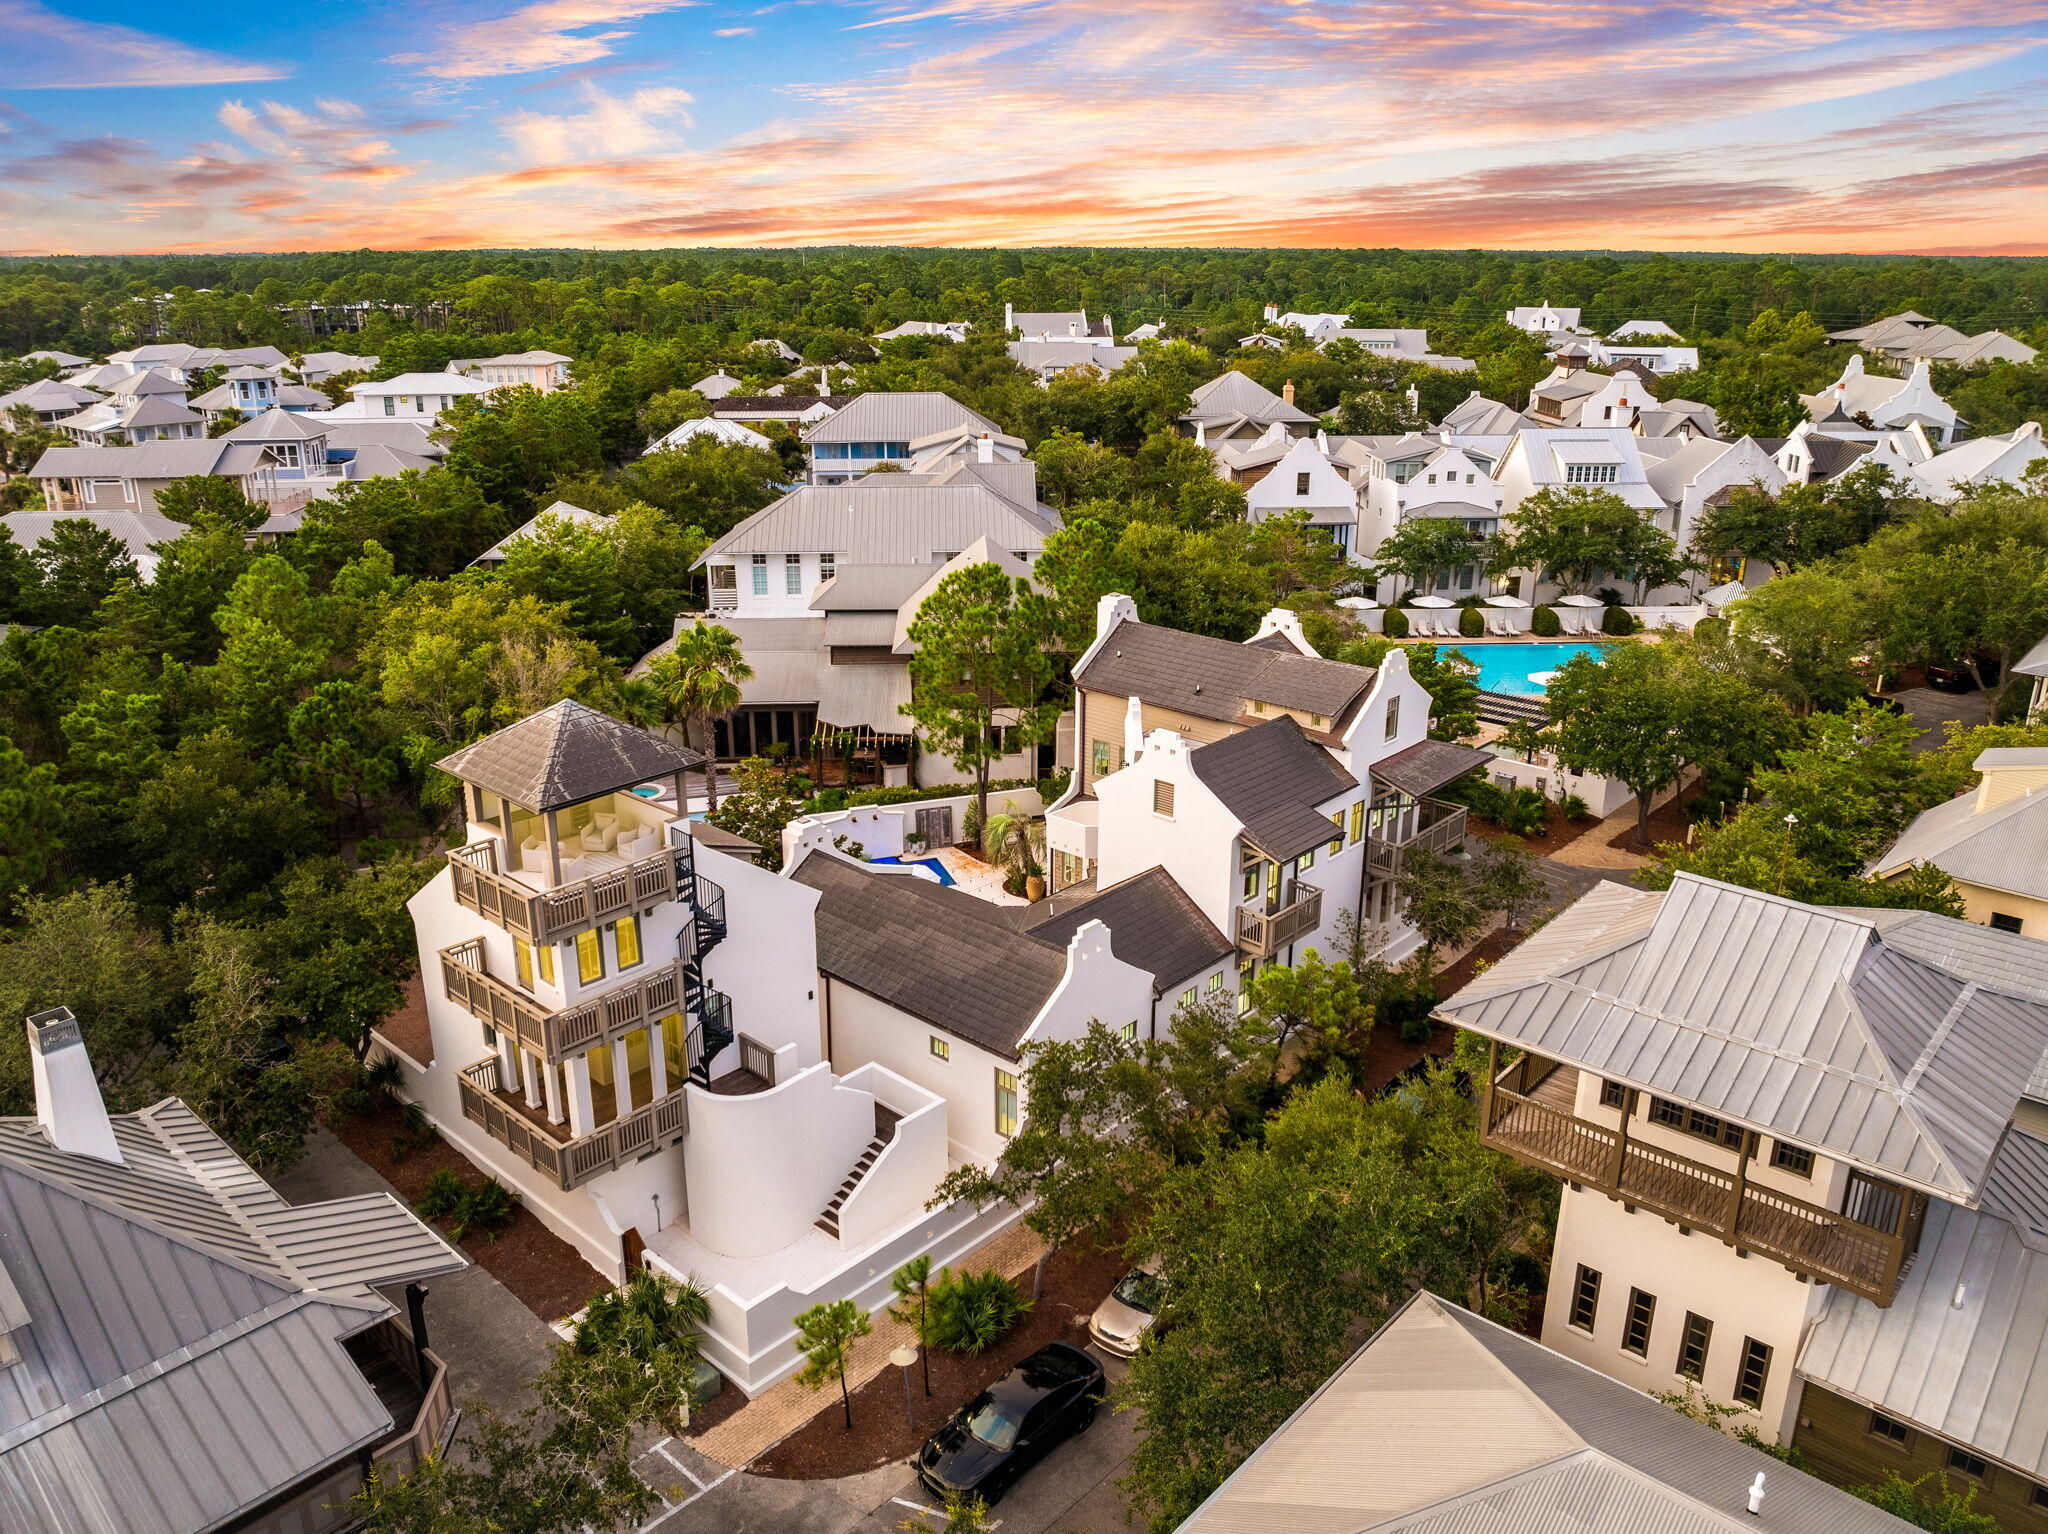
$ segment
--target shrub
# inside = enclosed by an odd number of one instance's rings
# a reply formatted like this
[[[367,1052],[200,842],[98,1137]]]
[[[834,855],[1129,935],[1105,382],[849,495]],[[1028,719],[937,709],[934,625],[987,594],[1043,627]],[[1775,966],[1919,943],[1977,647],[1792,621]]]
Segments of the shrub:
[[[957,1275],[943,1269],[930,1285],[927,1345],[958,1354],[973,1355],[984,1351],[1028,1313],[1032,1305],[1009,1278],[995,1272],[974,1272]]]
[[[1696,622],[1692,631],[1696,639],[1711,643],[1717,642],[1725,638],[1729,630],[1727,619],[1713,615],[1709,615],[1701,618]]]
[[[442,1168],[431,1174],[420,1197],[414,1202],[414,1208],[421,1218],[431,1221],[452,1217],[461,1207],[469,1191],[458,1173],[449,1168]]]
[[[1483,637],[1485,631],[1484,618],[1480,608],[1476,606],[1466,606],[1459,612],[1458,629],[1461,636],[1470,638]]]
[[[1562,623],[1553,609],[1547,606],[1536,606],[1532,612],[1530,628],[1533,635],[1542,638],[1552,638],[1562,636]]]
[[[401,1108],[399,1129],[393,1133],[390,1149],[394,1163],[403,1162],[416,1152],[431,1148],[440,1138],[439,1133],[416,1104],[406,1104]]]
[[[1633,615],[1624,607],[1619,605],[1610,605],[1604,611],[1601,626],[1601,633],[1611,636],[1628,636],[1639,631],[1640,625]]]
[[[494,1240],[515,1215],[518,1205],[509,1189],[493,1177],[462,1196],[449,1227],[450,1238],[459,1241],[472,1230]]]
[[[1383,618],[1383,632],[1386,637],[1393,639],[1401,639],[1409,636],[1410,626],[1405,614],[1401,609],[1391,607],[1385,610]]]
[[[1542,832],[1548,821],[1547,801],[1538,789],[1531,787],[1518,787],[1502,792],[1498,811],[1492,818],[1505,829],[1518,836],[1530,837]]]
[[[1568,793],[1560,801],[1560,810],[1565,818],[1575,822],[1587,819],[1590,815],[1590,809],[1583,797],[1575,793]]]
[[[1618,606],[1623,604],[1624,596],[1619,590],[1610,586],[1604,586],[1596,589],[1593,594],[1603,603],[1609,606]]]

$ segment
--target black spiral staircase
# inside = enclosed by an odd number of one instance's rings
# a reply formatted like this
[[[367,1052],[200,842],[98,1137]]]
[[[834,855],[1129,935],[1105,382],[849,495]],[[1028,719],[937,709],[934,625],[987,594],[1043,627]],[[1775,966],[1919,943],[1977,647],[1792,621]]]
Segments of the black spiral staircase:
[[[735,1040],[730,998],[707,982],[702,969],[703,958],[728,934],[724,891],[719,885],[695,873],[693,847],[686,839],[677,852],[676,883],[691,911],[683,942],[685,1008],[698,1033],[700,1043],[690,1073],[701,1085],[710,1086],[710,1062]]]

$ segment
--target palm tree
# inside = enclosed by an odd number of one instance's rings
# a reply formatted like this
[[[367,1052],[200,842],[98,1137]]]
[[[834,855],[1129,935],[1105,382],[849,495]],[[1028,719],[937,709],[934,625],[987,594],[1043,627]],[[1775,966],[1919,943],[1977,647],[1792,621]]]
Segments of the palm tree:
[[[981,845],[984,859],[1004,870],[1021,887],[1028,889],[1028,880],[1043,877],[1041,858],[1046,841],[1043,822],[1022,814],[1003,814],[989,817],[982,828]]]
[[[708,732],[710,723],[733,712],[742,700],[740,685],[755,675],[741,654],[738,637],[725,627],[698,622],[677,634],[672,649],[653,664],[647,677],[667,701],[670,719],[683,727],[686,740],[703,753],[708,809],[717,809],[716,766]]]

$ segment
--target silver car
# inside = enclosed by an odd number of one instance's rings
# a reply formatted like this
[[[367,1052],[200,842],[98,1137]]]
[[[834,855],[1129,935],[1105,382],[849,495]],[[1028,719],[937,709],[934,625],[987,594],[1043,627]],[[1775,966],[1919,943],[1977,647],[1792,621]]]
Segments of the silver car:
[[[1163,1280],[1158,1274],[1145,1268],[1126,1273],[1090,1318],[1089,1331],[1092,1340],[1105,1351],[1120,1357],[1132,1357],[1138,1351],[1145,1333],[1153,1325],[1163,1293]]]

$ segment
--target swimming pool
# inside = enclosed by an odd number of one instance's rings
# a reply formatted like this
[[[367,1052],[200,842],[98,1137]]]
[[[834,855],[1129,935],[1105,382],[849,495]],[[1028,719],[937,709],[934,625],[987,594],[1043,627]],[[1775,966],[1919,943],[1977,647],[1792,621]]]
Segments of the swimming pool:
[[[900,866],[917,872],[918,876],[936,880],[943,885],[952,886],[956,881],[941,861],[935,858],[918,859],[907,861],[899,857],[879,856],[868,860],[871,864]]]
[[[1543,696],[1545,683],[1534,678],[1557,670],[1575,655],[1586,653],[1598,654],[1601,646],[1596,643],[1508,643],[1468,646],[1462,652],[1479,667],[1477,684],[1483,691],[1517,696]]]

